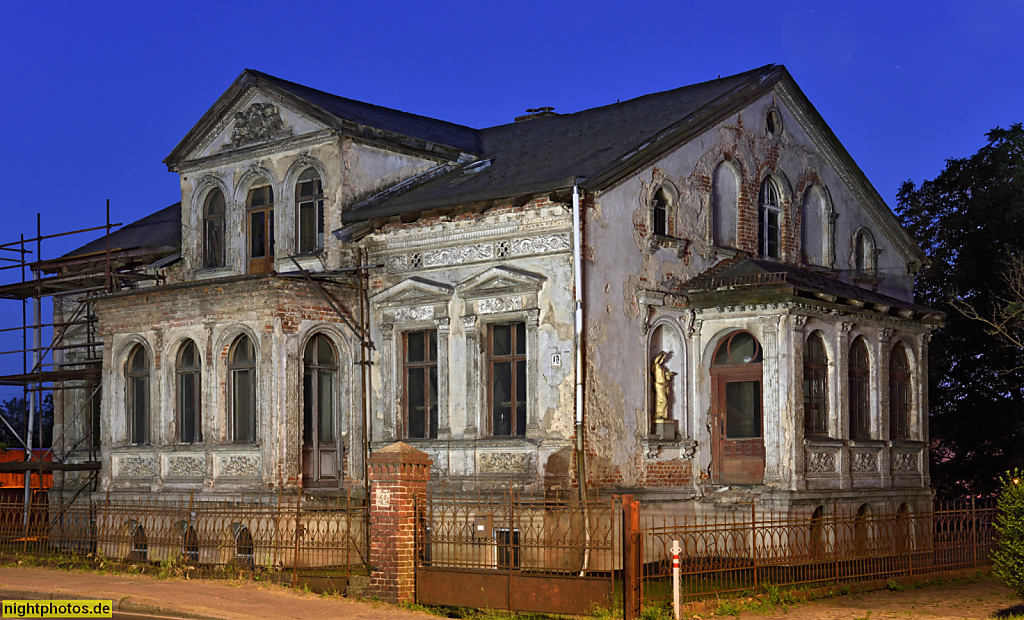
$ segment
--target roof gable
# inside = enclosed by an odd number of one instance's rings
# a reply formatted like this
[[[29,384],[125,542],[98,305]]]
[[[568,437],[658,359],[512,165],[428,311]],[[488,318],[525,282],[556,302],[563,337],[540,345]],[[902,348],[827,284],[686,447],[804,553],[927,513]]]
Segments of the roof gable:
[[[340,97],[252,70],[247,68],[208,110],[164,160],[170,169],[202,152],[200,145],[205,143],[228,145],[235,134],[233,125],[240,121],[251,126],[256,119],[248,105],[269,102],[279,107],[285,129],[290,128],[289,121],[294,122],[293,131],[302,134],[298,121],[284,117],[290,113],[320,127],[356,135],[363,134],[371,138],[386,134],[407,137],[403,145],[430,151],[435,145],[444,149],[471,152],[478,150],[477,130],[468,127]],[[252,94],[254,90],[262,94],[263,100]],[[246,115],[244,119],[234,116],[240,112]]]

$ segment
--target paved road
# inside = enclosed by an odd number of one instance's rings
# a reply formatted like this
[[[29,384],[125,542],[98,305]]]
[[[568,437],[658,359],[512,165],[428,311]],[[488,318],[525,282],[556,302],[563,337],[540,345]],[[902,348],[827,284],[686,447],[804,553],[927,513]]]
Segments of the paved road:
[[[116,610],[114,617],[129,620],[158,617],[195,618],[210,620],[246,620],[252,618],[290,618],[316,620],[324,618],[343,618],[375,620],[437,620],[432,616],[378,603],[351,601],[341,597],[320,596],[272,584],[247,581],[160,579],[142,575],[102,574],[38,568],[0,567],[0,598],[8,600],[112,599]]]

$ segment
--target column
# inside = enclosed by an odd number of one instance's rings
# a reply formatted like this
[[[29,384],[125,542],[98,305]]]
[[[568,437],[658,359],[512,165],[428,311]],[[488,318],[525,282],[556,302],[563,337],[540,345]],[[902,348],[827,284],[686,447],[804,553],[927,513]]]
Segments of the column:
[[[780,362],[778,338],[781,316],[775,315],[758,317],[762,330],[763,348],[762,379],[763,383],[762,412],[772,412],[776,415],[763,416],[763,427],[765,451],[765,460],[764,483],[768,485],[777,485],[781,482],[780,471],[781,447],[782,402],[779,396],[779,386]]]
[[[438,439],[451,439],[451,433],[449,413],[449,373],[448,354],[450,323],[450,317],[435,319],[438,338],[437,348],[438,364],[437,370],[438,376]]]
[[[468,439],[478,437],[479,429],[483,427],[479,420],[478,407],[481,400],[481,390],[485,380],[481,377],[480,350],[478,327],[478,317],[474,315],[466,315],[461,317],[466,345],[466,400],[465,404],[466,414],[466,426],[464,430],[464,437]]]

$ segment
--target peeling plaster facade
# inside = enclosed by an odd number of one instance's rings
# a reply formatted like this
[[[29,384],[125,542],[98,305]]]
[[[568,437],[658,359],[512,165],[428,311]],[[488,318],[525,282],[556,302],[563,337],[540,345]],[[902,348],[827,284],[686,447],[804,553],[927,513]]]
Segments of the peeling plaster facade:
[[[581,482],[576,452],[572,181],[512,196],[501,194],[364,220],[357,236],[343,214],[371,210],[438,177],[456,186],[492,162],[482,153],[381,126],[327,118],[323,109],[244,73],[168,158],[182,191],[180,257],[153,267],[166,283],[96,299],[104,350],[100,493],[208,497],[274,495],[304,486],[312,494],[362,487],[366,435],[372,451],[401,439],[433,458],[432,484],[440,488],[484,489],[511,484],[537,492],[568,494]],[[641,147],[625,156],[644,160],[594,186],[582,182],[584,481],[591,492],[632,492],[650,500],[684,502],[694,512],[726,511],[754,500],[780,508],[831,503],[922,506],[931,500],[927,467],[927,340],[937,321],[912,305],[913,274],[922,256],[790,80],[782,79],[746,99],[722,100],[723,113],[667,147]],[[730,483],[723,439],[726,416],[713,360],[720,345],[739,331],[754,337],[759,351],[759,426],[752,478]],[[273,187],[275,257],[271,273],[253,273],[248,198],[253,186]],[[826,431],[805,437],[805,344],[814,333],[827,351]],[[201,438],[182,442],[180,350],[190,340],[201,357]],[[323,246],[315,252],[298,253],[298,186],[311,169],[323,184]],[[850,427],[849,354],[857,338],[868,350],[870,432],[853,438]],[[897,437],[890,429],[890,356],[897,345],[910,358],[908,429]],[[224,195],[224,265],[205,268],[206,206],[214,190]],[[669,419],[663,426],[654,425],[651,362],[660,351],[670,351]],[[234,395],[244,377],[253,378],[255,441],[237,439]],[[766,254],[759,202],[766,177],[779,189],[777,246]],[[512,368],[511,430],[501,431],[495,402],[500,369]],[[794,285],[782,267],[847,286],[846,294]],[[129,356],[145,351],[145,406],[134,400]],[[255,360],[240,371],[232,358],[242,335],[252,343]],[[143,405],[149,424],[145,439],[132,439],[133,408]],[[714,277],[758,257],[761,275]],[[334,352],[321,368],[308,361],[318,337]],[[504,368],[497,340],[504,329],[516,343]],[[58,405],[58,425],[83,397],[70,392]],[[359,319],[368,326],[367,373],[362,373]],[[310,416],[333,431],[311,442]],[[364,302],[352,270],[367,265]],[[421,361],[414,352],[422,340],[431,351]],[[422,404],[419,379],[433,377]]]

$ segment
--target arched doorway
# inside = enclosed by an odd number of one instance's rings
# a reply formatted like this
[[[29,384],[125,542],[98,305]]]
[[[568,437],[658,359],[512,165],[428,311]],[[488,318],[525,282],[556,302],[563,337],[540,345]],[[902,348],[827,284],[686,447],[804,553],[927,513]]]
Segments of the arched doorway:
[[[711,428],[712,442],[712,478],[720,484],[761,484],[764,478],[765,452],[763,436],[762,389],[762,353],[760,343],[746,331],[738,331],[729,335],[718,345],[711,365],[712,391]]]

